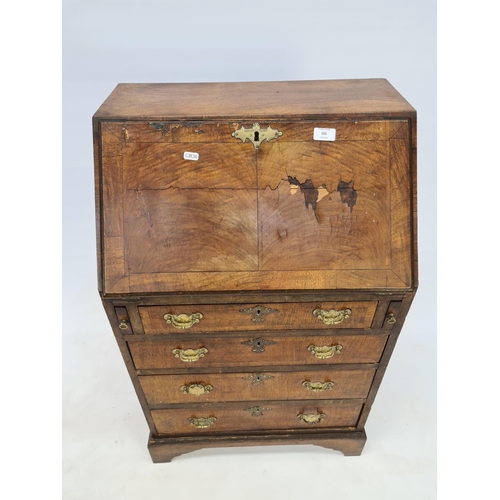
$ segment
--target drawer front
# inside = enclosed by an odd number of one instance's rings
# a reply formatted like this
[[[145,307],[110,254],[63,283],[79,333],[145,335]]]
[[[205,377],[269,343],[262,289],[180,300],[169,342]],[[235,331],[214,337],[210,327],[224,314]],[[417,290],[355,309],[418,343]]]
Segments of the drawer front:
[[[193,374],[149,376],[139,376],[139,380],[149,405],[181,403],[275,400],[314,399],[362,399],[367,397],[376,369],[348,370],[330,370],[312,370],[296,372],[276,372]]]
[[[145,334],[157,334],[187,332],[228,332],[253,330],[258,331],[288,329],[300,330],[305,329],[370,328],[378,301],[347,301],[341,302],[294,303],[262,304],[236,304],[161,306],[147,306],[139,307],[140,314]]]
[[[199,434],[229,431],[328,428],[335,428],[354,427],[357,423],[362,407],[362,403],[356,400],[355,402],[343,401],[311,401],[296,403],[262,403],[253,405],[248,402],[222,405],[205,405],[199,408],[183,409],[152,410],[151,414],[159,434]]]
[[[179,340],[132,341],[128,344],[136,369],[195,369],[200,367],[267,366],[298,365],[303,364],[308,365],[362,363],[375,363],[379,361],[387,339],[387,335],[367,335],[365,336],[319,336],[297,337],[275,336],[239,338],[232,337],[203,339],[191,337]]]

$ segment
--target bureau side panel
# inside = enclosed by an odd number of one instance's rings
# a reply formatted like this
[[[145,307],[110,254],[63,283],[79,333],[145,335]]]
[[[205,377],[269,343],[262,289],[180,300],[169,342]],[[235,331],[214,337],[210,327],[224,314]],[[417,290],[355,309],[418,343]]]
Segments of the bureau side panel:
[[[141,386],[138,379],[136,370],[127,345],[122,335],[122,333],[118,325],[118,321],[115,309],[112,304],[111,301],[103,300],[103,305],[114,334],[131,380],[140,403],[151,432],[151,433],[156,434],[156,427],[154,422]]]
[[[405,320],[414,297],[416,293],[412,293],[407,295],[396,309],[388,305],[385,322],[390,318],[390,313],[394,311],[396,322],[384,330],[391,332],[389,336],[380,360],[379,366],[375,374],[375,376],[360,417],[358,424],[358,429],[363,429],[368,417],[385,374],[389,362],[394,350]]]

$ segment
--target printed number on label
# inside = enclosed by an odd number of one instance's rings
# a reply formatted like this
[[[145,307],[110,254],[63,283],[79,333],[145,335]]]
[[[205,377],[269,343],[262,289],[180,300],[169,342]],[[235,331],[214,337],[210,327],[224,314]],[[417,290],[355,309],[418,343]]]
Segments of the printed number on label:
[[[314,128],[313,138],[314,140],[325,141],[335,141],[336,135],[336,129],[318,128]]]
[[[195,160],[195,161],[199,159],[199,154],[194,152],[184,152],[184,159],[189,160]]]

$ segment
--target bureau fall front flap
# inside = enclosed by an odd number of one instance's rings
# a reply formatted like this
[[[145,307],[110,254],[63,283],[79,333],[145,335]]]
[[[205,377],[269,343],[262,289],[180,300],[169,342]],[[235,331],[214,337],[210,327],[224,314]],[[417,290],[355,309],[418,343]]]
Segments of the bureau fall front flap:
[[[103,291],[108,294],[125,293],[239,290],[369,289],[384,288],[407,289],[412,286],[411,259],[410,141],[408,120],[393,119],[360,121],[266,121],[256,125],[243,120],[182,122],[118,121],[100,122],[101,228]],[[317,130],[334,131],[328,140],[318,140]]]

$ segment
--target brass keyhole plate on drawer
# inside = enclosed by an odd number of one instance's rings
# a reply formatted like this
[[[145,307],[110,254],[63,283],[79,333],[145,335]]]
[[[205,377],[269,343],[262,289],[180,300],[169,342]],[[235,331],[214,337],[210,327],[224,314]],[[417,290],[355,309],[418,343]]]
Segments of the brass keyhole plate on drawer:
[[[239,310],[240,313],[251,314],[251,318],[253,322],[263,322],[266,315],[270,314],[279,312],[275,309],[268,308],[261,305],[256,305],[256,306]]]
[[[240,343],[244,345],[248,345],[252,346],[252,352],[257,353],[261,353],[265,351],[265,346],[269,345],[276,344],[276,342],[267,340],[262,338],[259,338],[255,339],[242,342]]]

